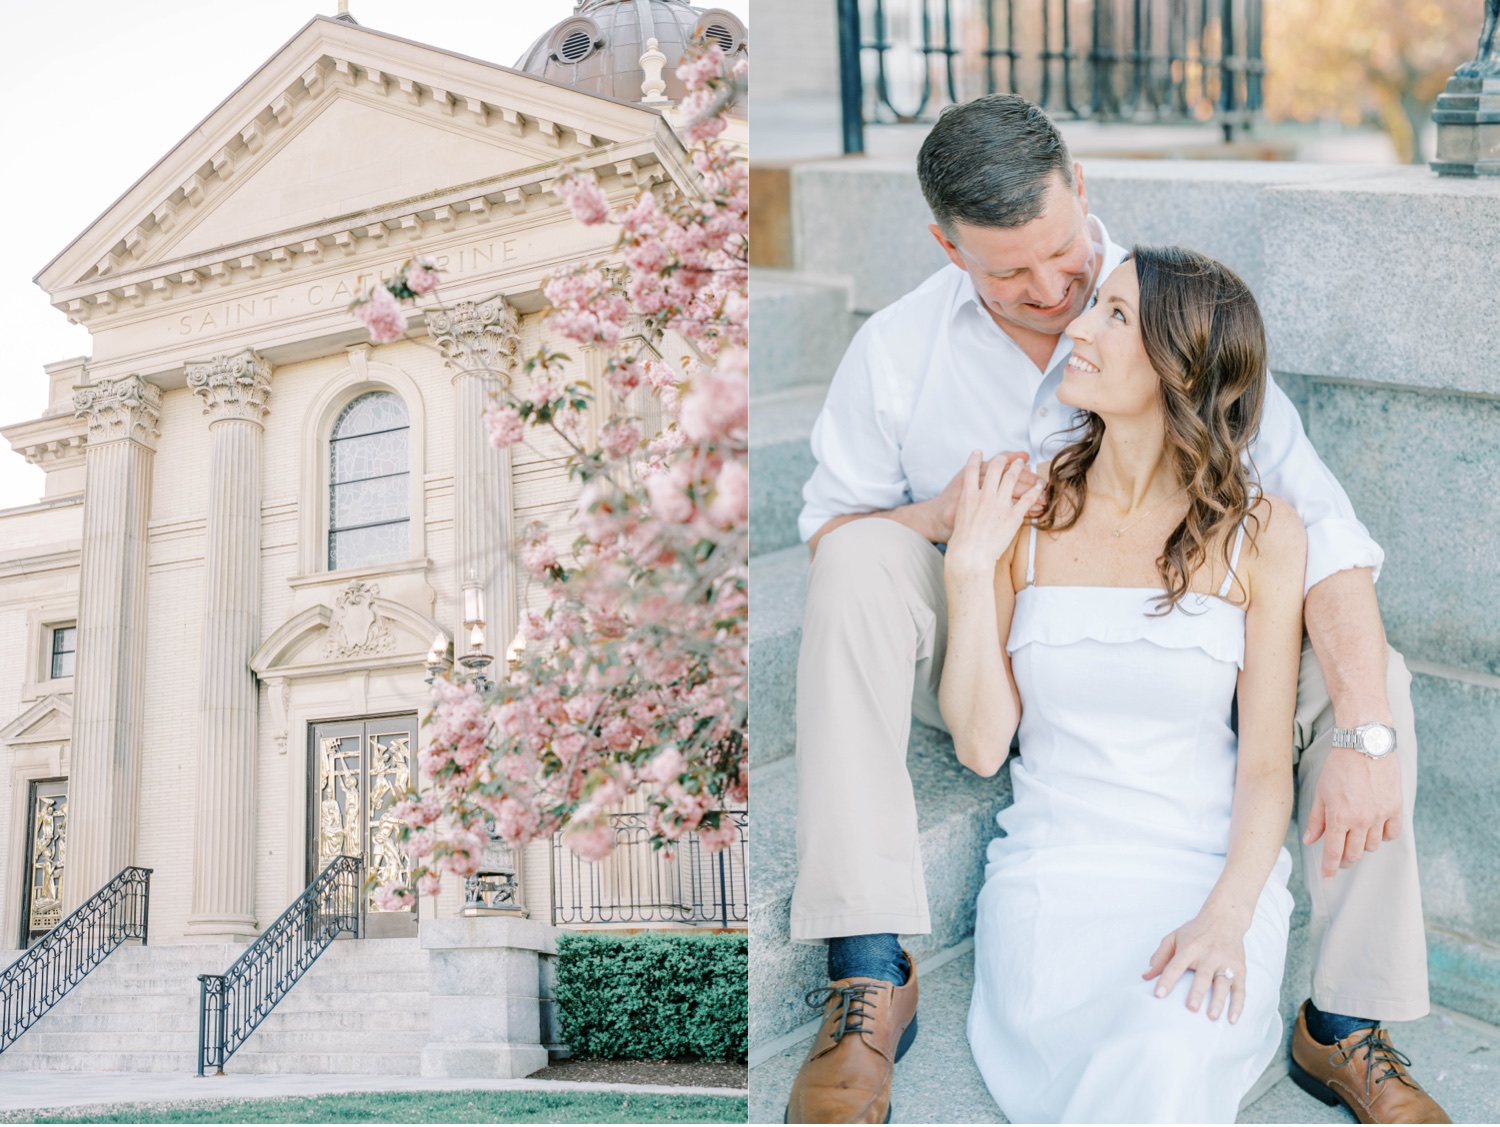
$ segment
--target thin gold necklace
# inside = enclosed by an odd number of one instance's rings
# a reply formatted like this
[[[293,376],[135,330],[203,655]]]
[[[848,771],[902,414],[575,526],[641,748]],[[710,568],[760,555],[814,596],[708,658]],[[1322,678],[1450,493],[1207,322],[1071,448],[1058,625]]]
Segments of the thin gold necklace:
[[[1143,514],[1124,526],[1110,530],[1112,536],[1118,538],[1126,531],[1138,524],[1184,491],[1185,487],[1180,487],[1162,501]]]

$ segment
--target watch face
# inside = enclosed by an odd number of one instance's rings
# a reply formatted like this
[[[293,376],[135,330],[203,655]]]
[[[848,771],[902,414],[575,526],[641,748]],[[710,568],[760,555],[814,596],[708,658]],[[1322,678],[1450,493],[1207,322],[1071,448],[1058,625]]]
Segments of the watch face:
[[[1362,737],[1363,748],[1369,755],[1382,756],[1388,753],[1393,749],[1395,740],[1393,731],[1384,725],[1376,724],[1364,730]]]

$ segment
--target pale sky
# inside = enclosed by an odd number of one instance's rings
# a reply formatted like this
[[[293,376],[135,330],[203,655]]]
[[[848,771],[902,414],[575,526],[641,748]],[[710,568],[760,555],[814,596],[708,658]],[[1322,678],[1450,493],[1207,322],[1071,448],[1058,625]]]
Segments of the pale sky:
[[[70,0],[40,4],[4,0],[6,31],[0,38],[0,144],[7,173],[0,181],[0,211],[7,219],[0,261],[0,337],[5,343],[6,362],[0,370],[0,425],[34,419],[46,408],[44,364],[90,353],[89,334],[52,308],[32,277],[316,14],[335,15],[338,0]],[[350,0],[351,15],[366,27],[512,66],[538,36],[574,11],[573,0]],[[44,476],[0,439],[0,509],[33,503],[40,497]],[[749,0],[700,0],[698,7],[724,7],[749,25]]]

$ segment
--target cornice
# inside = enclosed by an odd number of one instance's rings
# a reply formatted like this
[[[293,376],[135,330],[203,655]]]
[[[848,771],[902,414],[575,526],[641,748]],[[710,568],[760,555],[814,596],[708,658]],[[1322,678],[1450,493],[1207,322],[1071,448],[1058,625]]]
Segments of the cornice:
[[[315,17],[176,145],[43,269],[36,279],[49,293],[84,280],[109,278],[139,262],[194,213],[224,194],[225,187],[256,163],[255,157],[292,123],[341,90],[357,90],[376,100],[389,99],[406,109],[504,135],[564,158],[652,131],[656,111],[586,94],[501,66],[345,22]],[[112,244],[89,237],[119,232]]]
[[[330,262],[413,243],[425,236],[483,226],[499,220],[565,208],[555,191],[562,170],[555,161],[503,177],[339,218],[117,274],[90,284],[66,287],[55,293],[53,304],[74,323],[84,323],[151,306],[164,306],[178,299],[191,299],[213,289],[266,277],[285,277],[289,282]],[[607,193],[624,195],[640,188],[689,175],[685,164],[676,158],[666,167],[649,141],[622,149],[590,153],[568,166],[596,174]]]
[[[14,451],[22,455],[31,464],[47,470],[63,468],[68,464],[82,461],[87,443],[87,424],[85,420],[68,413],[52,415],[3,427],[0,432]]]

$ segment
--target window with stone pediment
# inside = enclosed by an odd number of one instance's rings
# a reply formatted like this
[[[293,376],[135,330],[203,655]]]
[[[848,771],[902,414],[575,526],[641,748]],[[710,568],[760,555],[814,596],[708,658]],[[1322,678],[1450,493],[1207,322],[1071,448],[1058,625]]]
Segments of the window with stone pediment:
[[[409,557],[409,418],[406,405],[398,395],[388,391],[371,391],[357,397],[340,412],[333,427],[329,444],[329,480],[328,569],[333,570],[369,566],[403,560]]]

